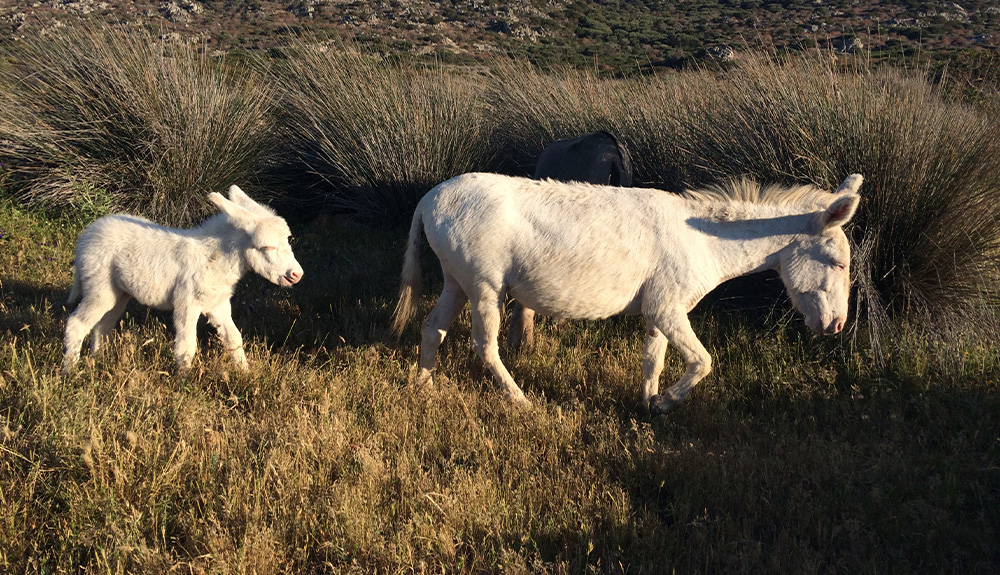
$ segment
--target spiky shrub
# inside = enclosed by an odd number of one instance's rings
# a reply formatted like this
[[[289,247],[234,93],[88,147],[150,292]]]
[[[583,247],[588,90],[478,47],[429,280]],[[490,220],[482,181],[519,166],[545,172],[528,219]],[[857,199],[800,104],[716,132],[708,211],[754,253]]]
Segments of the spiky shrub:
[[[847,67],[825,55],[811,55],[783,64],[766,57],[749,57],[725,73],[702,71],[634,80],[606,80],[585,72],[566,70],[551,75],[524,64],[498,65],[490,95],[492,107],[509,111],[497,132],[509,138],[507,147],[525,172],[546,142],[598,129],[609,129],[629,145],[640,182],[674,190],[743,175],[776,182],[812,182],[832,189],[850,172],[865,174],[864,205],[854,230],[856,243],[855,274],[866,323],[875,345],[884,342],[901,320],[929,326],[939,334],[995,325],[1000,293],[995,287],[1000,236],[997,205],[1000,200],[1000,128],[988,113],[952,100],[921,76],[854,62]]]
[[[0,71],[5,101],[0,114],[0,152],[21,184],[21,195],[29,201],[61,205],[92,201],[99,194],[111,208],[129,210],[179,223],[199,218],[207,192],[223,190],[232,183],[246,184],[253,178],[254,168],[276,143],[273,106],[277,99],[273,85],[245,67],[227,66],[224,58],[210,56],[193,46],[164,44],[146,34],[133,30],[82,28],[64,28],[49,36],[32,38],[10,48],[7,56],[13,63]]]
[[[703,182],[746,173],[765,180],[812,182],[832,188],[847,174],[857,171],[865,175],[864,206],[855,228],[855,277],[875,344],[891,334],[892,319],[926,325],[939,334],[995,326],[1000,294],[995,286],[1000,235],[997,206],[1000,199],[1000,123],[982,111],[951,100],[919,75],[906,75],[897,69],[871,68],[860,61],[843,71],[834,60],[822,57],[804,57],[785,65],[753,57],[720,79],[704,78],[677,116],[680,127],[676,144],[688,152],[684,177],[688,181]]]
[[[673,131],[669,116],[675,83],[672,78],[659,77],[621,80],[604,78],[593,72],[567,68],[545,71],[526,63],[512,60],[498,60],[492,65],[490,87],[487,96],[494,111],[494,145],[505,162],[504,168],[514,173],[531,174],[540,151],[554,140],[573,137],[599,130],[606,130],[616,135],[629,148],[639,179],[647,182],[663,182],[664,171],[670,171],[677,163],[671,147],[662,145]]]
[[[482,80],[440,68],[414,69],[375,54],[367,54],[349,47],[300,44],[294,47],[284,64],[283,77],[289,87],[285,117],[293,154],[303,167],[323,179],[324,204],[375,222],[392,223],[408,217],[417,201],[433,185],[464,172],[488,169],[491,164],[488,129],[484,123],[486,108],[480,95]]]
[[[507,170],[515,173],[530,174],[538,156],[545,146],[555,140],[576,136],[601,129],[615,132],[614,114],[608,107],[620,107],[611,84],[588,72],[567,68],[545,72],[528,63],[507,59],[496,60],[491,69],[490,88],[487,94],[491,108],[497,111],[494,117],[495,146],[500,150]]]

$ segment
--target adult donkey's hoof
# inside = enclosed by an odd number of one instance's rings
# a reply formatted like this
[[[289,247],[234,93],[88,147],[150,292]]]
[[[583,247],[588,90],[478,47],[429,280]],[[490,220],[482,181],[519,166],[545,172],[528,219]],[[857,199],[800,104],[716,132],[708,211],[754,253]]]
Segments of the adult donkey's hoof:
[[[675,398],[668,394],[659,394],[651,397],[649,403],[648,408],[650,415],[658,415],[665,414],[684,403],[684,398]]]

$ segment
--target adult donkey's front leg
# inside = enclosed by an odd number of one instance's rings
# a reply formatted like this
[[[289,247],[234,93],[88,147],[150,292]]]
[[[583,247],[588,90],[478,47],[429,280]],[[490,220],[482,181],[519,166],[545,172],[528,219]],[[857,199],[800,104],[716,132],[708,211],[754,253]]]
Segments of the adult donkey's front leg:
[[[652,414],[666,413],[681,404],[693,388],[711,371],[712,359],[708,352],[698,339],[693,330],[686,314],[683,310],[664,310],[650,318],[651,323],[665,336],[666,341],[674,345],[684,357],[687,365],[685,373],[676,384],[667,389],[665,393],[654,395],[649,398],[649,409]],[[652,389],[647,379],[647,391]],[[647,339],[647,351],[651,348]]]
[[[535,311],[524,306],[519,302],[514,299],[510,324],[508,330],[507,346],[510,351],[515,353],[519,352],[522,346],[532,346],[534,340],[533,335]]]
[[[644,376],[643,389],[643,408],[649,409],[651,399],[658,394],[659,386],[659,378],[664,366],[664,358],[668,343],[666,336],[650,322],[647,320],[647,328],[646,341],[643,356],[643,372]]]

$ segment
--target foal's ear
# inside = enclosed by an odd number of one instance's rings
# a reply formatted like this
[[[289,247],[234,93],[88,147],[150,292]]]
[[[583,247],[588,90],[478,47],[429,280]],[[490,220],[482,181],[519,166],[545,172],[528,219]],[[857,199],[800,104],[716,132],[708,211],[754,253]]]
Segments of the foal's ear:
[[[257,204],[251,198],[244,193],[240,187],[234,184],[229,187],[229,199],[233,202],[245,207],[249,204]]]
[[[246,209],[227,199],[216,191],[209,194],[208,199],[233,220],[239,222],[251,222],[254,218],[252,214]]]
[[[844,225],[852,218],[856,211],[860,201],[860,195],[853,192],[841,193],[830,205],[826,210],[819,212],[817,216],[817,226],[820,230],[824,230],[834,227],[839,227]]]
[[[230,200],[253,213],[269,216],[275,213],[268,207],[260,204],[247,195],[240,187],[234,184],[229,187],[229,196]]]

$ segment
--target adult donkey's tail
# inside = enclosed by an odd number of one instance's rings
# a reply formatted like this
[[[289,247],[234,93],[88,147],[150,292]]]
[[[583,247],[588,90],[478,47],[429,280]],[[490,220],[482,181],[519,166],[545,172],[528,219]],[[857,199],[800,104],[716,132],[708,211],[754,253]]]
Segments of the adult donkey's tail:
[[[420,293],[421,287],[420,242],[422,227],[422,211],[419,205],[414,213],[409,233],[401,279],[399,299],[396,306],[393,318],[392,329],[396,336],[400,336],[412,314],[416,300]]]

